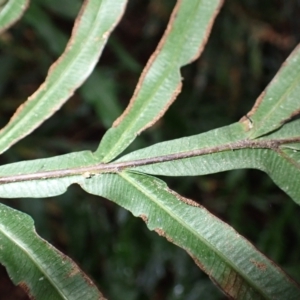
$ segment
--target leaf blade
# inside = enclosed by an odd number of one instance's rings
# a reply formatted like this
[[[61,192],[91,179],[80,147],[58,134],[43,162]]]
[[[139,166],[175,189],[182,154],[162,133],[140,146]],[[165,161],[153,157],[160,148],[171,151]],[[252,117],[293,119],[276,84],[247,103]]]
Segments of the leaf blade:
[[[116,25],[124,11],[126,0],[122,0],[115,2],[107,0],[86,0],[75,22],[71,38],[63,54],[50,68],[46,80],[34,94],[30,96],[26,102],[20,106],[9,122],[0,132],[0,153],[2,153],[19,140],[31,132],[63,105],[73,93],[82,83],[92,71],[96,63],[111,32]]]
[[[5,5],[5,6],[1,8],[0,13],[0,34],[5,31],[5,30],[11,26],[21,18],[27,8],[29,4],[29,0],[9,0]]]
[[[159,234],[165,237],[170,241],[186,250],[198,264],[223,290],[227,294],[235,299],[247,299],[286,298],[297,299],[300,294],[300,288],[291,280],[276,266],[258,251],[232,228],[211,214],[204,208],[192,201],[183,197],[168,189],[165,183],[158,179],[145,175],[125,171],[119,174],[105,174],[100,177],[93,177],[82,186],[87,192],[105,197],[130,210],[134,216],[140,216],[146,223],[150,230],[154,230]],[[110,186],[114,186],[113,190]]]
[[[23,180],[0,184],[0,197],[3,198],[28,197],[33,197],[37,198],[44,197],[50,197],[63,194],[71,184],[80,183],[87,178],[84,171],[73,174],[66,175],[62,177],[58,176],[51,178],[47,177],[40,172],[54,171],[58,173],[63,170],[80,169],[86,166],[95,165],[97,162],[90,151],[82,151],[50,158],[40,159],[20,162],[4,165],[0,167],[0,173],[2,178],[6,176],[13,176],[22,174],[26,175],[35,174],[41,174],[35,179]]]
[[[94,300],[99,299],[104,299],[102,295],[93,283],[78,267],[71,259],[64,255],[37,235],[34,229],[33,220],[27,215],[1,204],[0,205],[0,261],[6,267],[10,277],[16,285],[21,286],[33,299],[84,299]]]
[[[126,110],[114,123],[112,127],[104,136],[95,154],[104,163],[109,162],[119,154],[134,140],[136,136],[156,122],[165,112],[177,96],[181,89],[180,68],[194,60],[199,56],[206,42],[214,20],[221,6],[222,0],[184,0],[178,1],[171,16],[168,26],[156,50],[149,60],[140,78],[133,96]]]
[[[300,113],[300,103],[299,99],[300,89],[300,43],[286,60],[274,78],[256,101],[252,109],[248,114],[252,121],[251,128],[249,128],[249,138],[254,139],[269,133],[281,127],[286,122]],[[243,123],[248,123],[247,117],[242,119]]]
[[[168,176],[194,176],[210,174],[229,170],[247,168],[253,168],[266,172],[280,188],[293,198],[296,203],[300,204],[300,189],[299,185],[300,177],[300,164],[299,151],[297,151],[300,140],[299,132],[300,120],[296,120],[286,124],[274,133],[255,140],[249,140],[243,124],[237,123],[194,136],[177,139],[172,141],[164,142],[136,151],[124,156],[117,160],[118,163],[132,162],[131,170],[153,175]],[[143,165],[143,160],[149,161],[149,163]]]

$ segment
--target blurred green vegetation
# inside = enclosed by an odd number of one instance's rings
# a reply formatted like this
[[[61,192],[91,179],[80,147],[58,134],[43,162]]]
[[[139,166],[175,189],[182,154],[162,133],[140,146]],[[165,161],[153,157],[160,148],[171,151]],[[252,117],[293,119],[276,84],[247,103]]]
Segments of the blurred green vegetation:
[[[35,221],[37,232],[78,263],[81,268],[91,276],[108,299],[169,299],[225,299],[185,252],[147,229],[142,220],[134,218],[131,214],[107,200],[84,193],[79,187],[71,187],[66,194],[55,198],[2,200],[8,205],[19,209],[31,215]],[[184,88],[178,99],[162,119],[138,138],[127,151],[150,145],[162,141],[199,133],[238,121],[252,106],[255,100],[270,81],[300,39],[300,1],[268,0],[228,0],[224,5],[217,19],[210,38],[201,58],[193,64],[183,68]],[[133,92],[140,73],[163,33],[175,0],[156,0],[146,1],[130,0],[124,17],[110,39],[97,67],[91,76],[62,109],[32,134],[14,146],[0,158],[1,164],[24,160],[52,156],[85,149],[95,150],[105,131],[126,106]],[[295,280],[300,281],[300,211],[298,206],[273,184],[266,174],[253,170],[240,170],[220,174],[191,178],[164,178],[174,190],[197,201],[232,226],[252,242],[264,253],[287,271]],[[32,0],[30,7],[21,21],[0,37],[1,50],[0,57],[0,125],[4,126],[18,106],[43,83],[49,67],[63,51],[72,29],[73,22],[82,2],[78,0]],[[0,284],[0,294],[4,295],[7,285]],[[14,294],[14,299],[26,299],[25,295]]]

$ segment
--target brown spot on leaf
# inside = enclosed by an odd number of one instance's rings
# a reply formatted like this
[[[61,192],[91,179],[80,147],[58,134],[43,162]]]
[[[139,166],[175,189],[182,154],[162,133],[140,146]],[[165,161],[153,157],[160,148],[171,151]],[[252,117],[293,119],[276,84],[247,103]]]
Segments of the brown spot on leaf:
[[[267,267],[266,264],[265,264],[261,262],[259,262],[253,259],[250,259],[250,262],[258,268],[259,270],[264,271],[268,268]]]
[[[165,233],[161,228],[157,228],[153,230],[157,233],[158,233],[158,235],[165,237]]]
[[[18,286],[24,290],[24,291],[28,296],[31,300],[35,300],[35,296],[34,298],[33,295],[31,295],[30,289],[27,284],[23,281],[19,283]]]
[[[187,204],[191,206],[197,207],[201,207],[198,203],[193,200],[183,197],[180,197],[179,200],[180,200]]]
[[[21,282],[18,284],[27,294],[30,290],[26,283],[22,281],[23,282]]]
[[[142,219],[146,224],[148,221],[148,217],[144,214],[142,214],[138,217],[142,218]]]
[[[221,289],[227,295],[229,299],[238,299],[237,295],[239,295],[240,291],[240,287],[242,286],[243,282],[242,278],[234,271],[230,270],[228,275],[226,277],[222,278],[222,281],[216,281],[216,280],[213,276],[213,270],[209,270],[202,262],[193,255],[190,251],[186,250],[187,252],[191,257],[199,268],[209,276],[213,283]]]
[[[179,245],[175,243],[173,239],[166,234],[161,228],[157,228],[153,230],[157,233],[158,233],[158,235],[165,237],[168,241],[176,245]]]
[[[179,245],[175,242],[160,228],[153,229],[161,236],[165,237],[169,241],[178,246],[184,249],[191,257],[199,268],[206,273],[215,284],[231,299],[242,299],[243,294],[245,290],[246,286],[244,280],[237,272],[232,269],[226,267],[226,273],[225,271],[222,278],[222,275],[220,279],[218,275],[218,282],[214,276],[214,266],[210,266],[209,270],[206,265],[205,265],[194,255],[190,251],[190,250],[185,248],[183,244]]]
[[[70,272],[67,275],[69,278],[77,275],[78,274],[82,277],[87,284],[89,286],[92,288],[97,289],[98,295],[99,293],[100,300],[106,300],[106,299],[102,294],[97,288],[93,281],[83,272],[82,271],[76,264],[69,259],[67,258],[68,261],[72,264],[72,268]]]
[[[94,287],[95,285],[91,279],[83,272],[82,271],[74,262],[67,257],[66,256],[66,260],[72,265],[72,269],[70,271],[67,275],[68,278],[70,278],[77,275],[78,273],[83,278],[88,285]]]
[[[165,234],[164,236],[167,240],[168,241],[171,243],[172,243],[178,246],[178,244],[174,242],[174,240],[169,236]]]
[[[24,289],[19,286],[21,285],[15,285],[12,281],[7,272],[7,271],[4,266],[0,264],[0,299],[8,300],[11,299],[26,300],[30,300],[29,296],[25,293]]]
[[[202,207],[201,205],[194,201],[190,199],[184,197],[172,190],[168,188],[165,189],[169,192],[169,193],[173,195],[179,200],[191,206],[198,207]]]
[[[214,279],[213,278],[213,282],[221,288],[225,294],[227,294],[229,298],[234,299],[242,299],[243,297],[244,292],[245,288],[245,283],[243,278],[237,273],[232,269],[230,269],[228,274],[226,275],[228,276],[224,276],[223,280],[218,282]]]
[[[80,274],[80,272],[79,268],[75,265],[73,263],[73,266],[71,270],[67,275],[67,277],[72,277],[78,274],[79,272]]]
[[[78,273],[82,277],[89,286],[95,287],[95,285],[91,279],[73,262],[70,258],[62,253],[59,253],[61,257],[61,259],[65,262],[63,263],[69,264],[71,265],[71,269],[66,275],[67,278],[70,278],[77,275]]]

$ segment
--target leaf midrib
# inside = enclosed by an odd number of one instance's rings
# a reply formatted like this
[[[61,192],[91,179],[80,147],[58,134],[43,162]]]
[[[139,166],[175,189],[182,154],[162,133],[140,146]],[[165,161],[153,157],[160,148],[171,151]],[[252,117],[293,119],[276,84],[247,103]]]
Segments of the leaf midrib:
[[[294,88],[297,83],[299,84],[300,74],[299,72],[297,77],[293,76],[294,80],[291,83],[288,88],[284,90],[284,92],[280,95],[279,99],[275,105],[271,107],[269,104],[269,110],[265,115],[264,113],[264,118],[260,121],[258,123],[258,128],[249,136],[252,138],[257,138],[263,134],[267,134],[270,130],[269,128],[267,133],[264,129],[261,132],[261,128],[263,128],[262,124],[266,122],[272,118],[272,113],[273,115],[274,111],[278,111],[280,106],[285,100],[289,94],[293,92]],[[272,128],[273,131],[275,125],[277,129],[280,125],[283,125],[283,122],[291,118],[291,116],[286,116],[279,124],[275,124]],[[266,101],[267,97],[268,97],[267,92],[263,100],[264,101]],[[257,132],[259,132],[259,135],[257,135]]]
[[[36,180],[43,180],[81,175],[85,178],[89,178],[95,175],[103,173],[118,173],[121,171],[138,167],[148,165],[183,159],[217,153],[227,151],[246,149],[268,149],[276,152],[280,152],[280,146],[290,143],[300,142],[300,137],[291,138],[268,140],[248,140],[248,139],[216,146],[191,150],[177,153],[173,153],[154,157],[138,159],[129,161],[118,161],[107,164],[100,163],[87,166],[53,170],[33,173],[21,174],[18,173],[14,175],[2,176],[0,178],[0,184],[14,183],[23,181]]]
[[[128,134],[138,121],[139,118],[130,120],[129,125],[122,133],[118,139],[118,140],[114,145],[103,158],[102,162],[106,163],[113,159],[117,154],[115,153],[121,143],[122,146],[124,139],[128,138]],[[158,81],[152,90],[152,94],[148,98],[148,100],[143,103],[139,112],[143,110],[149,103],[151,103],[157,92],[167,77],[166,76],[175,68],[177,72],[180,70],[181,66],[178,62],[177,64],[170,64],[168,68],[165,68],[162,75],[167,75],[165,76],[161,76],[162,80]],[[181,56],[182,51],[177,50],[184,48],[184,46],[176,48],[177,51],[174,51],[171,57],[170,61],[176,62],[178,61],[174,59]],[[181,42],[186,39],[186,34],[190,26],[185,26],[184,34],[181,34],[180,39],[180,46],[185,44]],[[166,39],[164,45],[165,46],[169,37],[170,37],[173,32],[170,32],[169,36]],[[190,18],[186,24],[190,24],[194,18]],[[164,51],[163,47],[161,51],[156,58]],[[198,8],[202,1],[199,1],[197,5]],[[193,11],[194,15],[197,11],[196,9]],[[151,64],[153,65],[155,61]],[[145,79],[147,75],[143,78]],[[173,26],[175,22],[174,18],[174,21]],[[172,94],[174,94],[174,90]],[[178,13],[179,9],[177,12]],[[138,99],[138,94],[137,97]],[[141,128],[139,131],[140,132]]]
[[[233,269],[236,273],[243,277],[245,283],[246,283],[251,287],[255,287],[256,292],[257,291],[267,299],[268,295],[264,293],[264,292],[255,282],[251,281],[249,277],[245,273],[241,271],[228,259],[212,244],[192,227],[182,219],[178,217],[178,215],[173,213],[173,211],[167,207],[162,205],[161,204],[151,193],[149,195],[149,191],[141,186],[135,181],[131,180],[131,177],[126,176],[126,171],[119,174],[121,176],[152,201],[159,207],[174,219],[182,228],[186,228],[186,230],[190,232],[195,236],[196,240],[198,239],[202,241],[208,248],[213,250],[219,258],[221,260],[225,262],[229,268]]]
[[[0,227],[2,234],[6,236],[13,244],[17,245],[19,249],[23,249],[22,250],[31,260],[35,266],[48,280],[62,298],[68,300],[67,295],[64,294],[56,283],[57,282],[53,281],[51,276],[49,276],[47,272],[42,268],[40,267],[44,264],[42,263],[44,262],[38,263],[40,261],[38,257],[33,254],[30,250],[29,248],[27,252],[27,248],[25,244],[17,237],[11,231],[9,235],[8,232],[10,231],[5,231],[2,224],[0,224]],[[36,260],[34,259],[36,256]]]
[[[52,83],[50,88],[48,88],[44,95],[40,98],[40,100],[33,105],[30,112],[25,115],[22,119],[22,123],[33,117],[32,116],[32,110],[33,114],[37,109],[45,104],[44,102],[51,97],[52,94],[57,91],[57,86],[59,87],[61,82],[65,79],[69,73],[73,65],[77,63],[78,57],[85,53],[82,49],[86,48],[86,45],[90,43],[94,38],[94,33],[98,28],[97,26],[93,26],[95,22],[99,17],[100,12],[103,1],[101,0],[101,3],[99,7],[97,15],[91,23],[90,30],[92,27],[91,34],[87,34],[85,39],[81,42],[79,48],[74,52],[77,54],[72,55],[73,57],[68,64],[68,67],[64,68],[60,73],[59,78]],[[4,140],[7,135],[12,136],[15,131],[19,129],[19,122],[13,123],[8,132],[0,137]],[[47,78],[51,79],[51,74],[49,74],[46,79],[42,85],[48,83]],[[67,47],[61,57],[64,55],[69,55],[70,53],[66,53]],[[40,90],[41,86],[36,92]],[[61,60],[59,63],[62,64]],[[57,60],[55,63],[59,62]],[[67,45],[68,46],[71,40]],[[53,72],[53,70],[50,71]]]

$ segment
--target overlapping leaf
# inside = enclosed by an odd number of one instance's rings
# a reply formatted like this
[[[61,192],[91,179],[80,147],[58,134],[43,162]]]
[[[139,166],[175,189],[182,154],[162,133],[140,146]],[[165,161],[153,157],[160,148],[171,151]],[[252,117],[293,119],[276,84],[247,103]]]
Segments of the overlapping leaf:
[[[10,0],[1,8],[0,6],[0,34],[17,21],[21,17],[28,6],[29,4],[29,0]]]
[[[254,140],[249,140],[242,124],[238,123],[201,134],[161,143],[131,153],[119,159],[118,162],[130,162],[132,169],[137,171],[155,175],[176,176],[192,176],[208,174],[234,169],[247,168],[254,168],[267,172],[277,185],[293,198],[300,205],[300,154],[299,150],[300,140],[299,128],[300,124],[300,120],[296,120],[285,125],[278,131],[265,137]]]
[[[47,197],[59,195],[65,192],[70,185],[74,183],[82,183],[88,175],[82,167],[93,165],[96,165],[96,161],[91,152],[89,151],[82,151],[84,152],[73,153],[46,159],[42,159],[22,162],[5,165],[0,167],[0,172],[2,179],[6,176],[17,176],[21,174],[28,176],[37,175],[37,177],[23,180],[13,180],[12,182],[4,184],[0,184],[0,197],[4,198],[27,197]],[[50,177],[45,175],[54,170],[54,176]]]
[[[253,139],[269,133],[277,129],[293,117],[300,113],[300,46],[299,44],[285,62],[275,77],[266,89],[257,100],[252,110],[247,114],[251,119],[251,124],[247,118],[242,118],[249,126],[249,137]]]
[[[105,197],[130,210],[134,215],[143,218],[150,230],[155,230],[156,232],[187,251],[202,270],[206,272],[211,278],[226,294],[235,299],[298,299],[300,295],[300,288],[291,280],[276,266],[258,251],[247,241],[229,226],[211,214],[207,210],[188,199],[182,197],[167,188],[165,183],[160,180],[146,175],[127,172],[123,172],[119,175],[115,174],[106,174],[93,177],[85,182],[82,186],[87,192]]]
[[[254,140],[248,139],[243,124],[238,123],[197,135],[157,144],[131,153],[110,164],[99,164],[96,157],[88,151],[69,154],[52,158],[8,164],[0,167],[0,197],[44,197],[57,195],[63,193],[71,183],[81,183],[85,178],[102,173],[116,173],[122,170],[129,169],[148,174],[170,176],[192,176],[209,174],[228,170],[244,168],[255,168],[267,172],[277,185],[293,198],[296,202],[300,204],[300,189],[299,185],[300,175],[300,143],[299,130],[300,120],[295,120],[286,124],[279,130],[267,136]],[[14,194],[10,193],[13,189]]]
[[[200,175],[239,168],[256,168],[267,172],[279,186],[300,203],[299,171],[300,167],[300,156],[299,119],[283,124],[299,112],[299,90],[300,70],[297,64],[299,57],[299,46],[294,52],[249,114],[250,119],[244,118],[241,122],[203,134],[158,144],[132,153],[110,164],[106,164],[122,152],[141,131],[152,125],[164,112],[175,98],[181,87],[180,67],[195,59],[202,50],[221,1],[197,0],[181,0],[176,6],[165,34],[155,53],[151,58],[144,71],[128,108],[108,132],[94,155],[87,151],[46,159],[16,163],[0,167],[0,197],[47,197],[62,194],[72,184],[78,184],[89,193],[109,198],[143,219],[150,228],[186,250],[200,267],[231,297],[238,299],[300,299],[300,288],[278,268],[230,227],[190,200],[183,198],[167,188],[162,181],[141,173],[175,176]],[[31,131],[60,107],[91,71],[108,36],[123,10],[126,1],[87,1],[77,21],[71,40],[64,55],[50,71],[44,84],[17,113],[1,134],[0,148],[2,152]],[[101,297],[93,286],[89,290],[77,267],[69,260],[61,262],[61,254],[36,236],[32,229],[32,220],[22,214],[0,206],[0,259],[6,266],[14,281],[29,289],[34,297],[39,298],[44,289],[51,291],[58,298],[79,299],[93,299]],[[14,261],[20,261],[26,266],[20,277]],[[85,294],[70,294],[68,283]],[[32,275],[25,281],[29,271]],[[12,222],[16,217],[21,222]],[[38,284],[45,280],[45,284]]]
[[[300,141],[299,120],[295,120],[282,126],[282,125],[300,112],[300,70],[298,61],[300,57],[300,47],[298,46],[286,61],[283,66],[262,95],[257,101],[247,117],[243,118],[240,123],[211,131],[203,134],[162,143],[137,151],[119,159],[119,162],[136,161],[131,163],[135,170],[149,174],[173,176],[195,176],[241,168],[255,168],[267,172],[277,185],[293,198],[300,205],[300,188],[298,183],[300,179],[299,148]],[[256,138],[261,135],[265,137]]]
[[[10,277],[15,284],[23,288],[29,295],[33,299],[66,299],[71,300],[80,299],[95,300],[104,299],[93,283],[78,267],[71,259],[61,253],[36,234],[33,225],[33,220],[25,214],[9,208],[0,203],[0,262],[5,266]]]
[[[105,0],[86,0],[83,5],[82,9],[75,23],[71,38],[63,55],[50,67],[46,80],[40,87],[16,112],[9,122],[0,132],[0,154],[19,140],[31,132],[59,109],[64,102],[72,95],[75,89],[81,85],[93,69],[112,30],[116,25],[124,10],[126,0],[115,1]]]
[[[70,184],[76,183],[82,186],[87,192],[108,198],[129,210],[135,215],[143,218],[151,230],[155,230],[172,242],[184,248],[204,271],[210,275],[227,294],[236,299],[258,299],[271,298],[275,295],[296,299],[300,292],[295,284],[278,268],[231,228],[191,201],[183,198],[169,190],[163,182],[150,176],[123,171],[119,174],[98,174],[94,173],[84,174],[83,164],[87,166],[95,163],[95,159],[89,151],[55,158],[13,164],[1,167],[0,172],[18,174],[21,168],[27,174],[41,172],[40,168],[56,170],[68,170],[69,175],[61,178],[40,179],[4,184],[0,184],[0,196],[10,196],[13,188],[18,196],[43,197],[56,195],[64,192]],[[235,127],[243,125],[238,124],[231,127],[231,134],[238,131]],[[70,174],[70,170],[81,170],[82,174]],[[117,167],[114,172],[119,172]],[[294,130],[286,130],[291,133]]]
[[[148,62],[140,78],[133,96],[127,108],[121,116],[114,122],[113,126],[104,136],[95,154],[102,162],[109,162],[122,152],[142,131],[151,126],[161,117],[175,99],[181,88],[181,83],[180,68],[194,60],[199,56],[203,49],[206,42],[214,20],[221,4],[223,0],[182,0],[177,2],[164,35],[161,40],[156,50]]]

